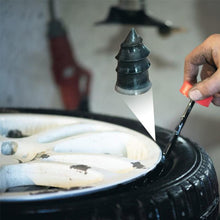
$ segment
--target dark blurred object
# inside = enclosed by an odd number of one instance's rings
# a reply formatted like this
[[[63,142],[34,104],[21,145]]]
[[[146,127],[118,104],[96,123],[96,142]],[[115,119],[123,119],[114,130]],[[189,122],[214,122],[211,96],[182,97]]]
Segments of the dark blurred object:
[[[151,53],[146,46],[142,42],[142,37],[138,36],[134,28],[132,28],[125,40],[121,45],[121,48],[116,58],[118,60],[118,64],[116,69],[117,73],[117,80],[115,88],[117,92],[127,95],[136,95],[144,93],[148,91],[151,87],[151,83],[149,77],[148,70],[150,66],[150,62],[146,57]]]
[[[60,89],[61,95],[65,109],[68,110],[74,110],[89,111],[89,104],[88,98],[90,90],[91,73],[79,65],[74,57],[73,51],[69,41],[67,35],[65,28],[60,20],[55,17],[54,2],[53,0],[48,0],[49,5],[50,19],[48,26],[48,36],[50,48],[52,65],[52,69],[54,76],[56,82]]]
[[[23,135],[21,131],[16,129],[12,130],[9,130],[6,136],[6,137],[15,138],[20,138],[25,137],[27,136]]]
[[[174,32],[178,32],[183,30],[184,29],[172,26],[171,22],[169,21],[161,21],[157,19],[152,17],[145,12],[145,0],[119,0],[119,6],[117,6],[111,7],[107,18],[103,21],[95,23],[99,25],[102,24],[116,24],[133,25],[154,26],[158,28],[158,31],[160,35],[165,36],[169,35]]]

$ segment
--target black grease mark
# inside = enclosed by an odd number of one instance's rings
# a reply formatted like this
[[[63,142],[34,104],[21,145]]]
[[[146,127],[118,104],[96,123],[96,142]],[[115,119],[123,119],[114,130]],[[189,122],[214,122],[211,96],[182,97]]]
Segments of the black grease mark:
[[[43,160],[44,159],[51,157],[49,156],[51,155],[45,153],[40,156]]]
[[[76,169],[84,172],[84,174],[87,174],[87,170],[90,168],[92,168],[86,165],[81,164],[83,165],[81,165],[72,165],[71,164],[70,169]]]
[[[49,158],[50,156],[50,155],[43,152],[39,152],[41,153],[37,153],[36,156],[30,161],[33,161],[40,158],[43,159]]]
[[[80,190],[90,188],[92,188],[92,186],[87,186],[85,187],[72,187],[68,189],[60,189],[60,191],[67,191],[76,190]]]
[[[56,193],[60,191],[57,189],[52,189],[54,190],[47,189],[49,190],[44,190],[35,192],[31,192],[28,194],[33,195],[37,195],[51,193]]]
[[[131,162],[134,168],[139,169],[145,169],[145,166],[139,162]]]
[[[16,129],[12,130],[9,130],[6,136],[6,137],[13,138],[20,138],[27,137],[27,135],[22,134],[22,132],[20,130]]]

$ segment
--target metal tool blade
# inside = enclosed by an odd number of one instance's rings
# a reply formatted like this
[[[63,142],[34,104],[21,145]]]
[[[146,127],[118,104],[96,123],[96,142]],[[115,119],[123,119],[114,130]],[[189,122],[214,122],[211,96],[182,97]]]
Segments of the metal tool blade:
[[[174,133],[171,137],[168,143],[163,152],[163,155],[164,159],[168,155],[172,148],[175,144],[177,139],[178,138],[185,123],[195,103],[193,100],[190,100],[182,116],[181,115],[181,119],[179,123],[176,127]]]

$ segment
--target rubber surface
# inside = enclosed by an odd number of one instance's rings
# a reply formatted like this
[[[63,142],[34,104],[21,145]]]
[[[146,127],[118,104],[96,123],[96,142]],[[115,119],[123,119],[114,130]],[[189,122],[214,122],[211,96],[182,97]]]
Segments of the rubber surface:
[[[181,219],[217,219],[219,198],[217,177],[211,160],[204,150],[196,144],[185,138],[179,137],[175,147],[166,161],[145,177],[128,184],[120,186],[114,189],[102,192],[70,199],[61,200],[23,203],[4,203],[0,204],[0,215],[1,219],[8,219],[16,217],[20,217],[27,219],[94,219],[113,220],[122,219],[162,219],[172,220]],[[35,113],[44,113],[68,115],[96,119],[122,125],[129,128],[136,130],[147,135],[145,130],[140,123],[135,121],[121,118],[99,115],[78,112],[31,110]],[[157,127],[156,130],[157,142],[163,149],[170,138],[171,132],[165,129]],[[164,167],[163,172],[159,175],[162,166]],[[28,111],[20,109],[19,113]],[[2,109],[2,112],[9,111]]]

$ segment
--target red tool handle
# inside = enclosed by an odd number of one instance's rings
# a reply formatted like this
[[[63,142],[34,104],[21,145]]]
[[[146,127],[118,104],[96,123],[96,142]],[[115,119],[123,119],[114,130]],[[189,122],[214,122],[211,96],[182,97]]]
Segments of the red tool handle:
[[[52,61],[52,67],[54,75],[56,82],[60,87],[62,99],[64,103],[66,109],[70,110],[78,108],[82,99],[89,96],[89,92],[90,86],[91,76],[90,72],[86,70],[79,65],[74,58],[73,53],[71,49],[71,46],[66,36],[62,36],[60,37],[55,37],[50,39],[50,46]],[[83,81],[83,86],[81,85],[80,81]]]
[[[73,49],[69,41],[65,28],[60,20],[56,19],[55,12],[55,6],[53,0],[48,0],[49,12],[51,18],[48,24],[48,37],[50,49],[51,58],[52,66],[52,71],[56,82],[59,87],[64,106],[68,110],[72,110],[76,109],[81,110],[88,111],[88,101],[89,91],[91,76],[90,72],[85,69],[78,63],[74,57]]]
[[[187,81],[185,81],[182,86],[180,90],[181,93],[187,97],[189,97],[188,94],[189,90],[194,86]],[[197,103],[203,106],[208,107],[210,104],[213,98],[213,96],[211,96],[202,100],[194,101]]]

